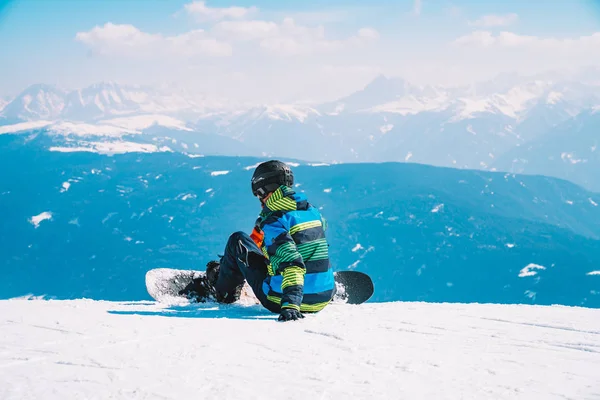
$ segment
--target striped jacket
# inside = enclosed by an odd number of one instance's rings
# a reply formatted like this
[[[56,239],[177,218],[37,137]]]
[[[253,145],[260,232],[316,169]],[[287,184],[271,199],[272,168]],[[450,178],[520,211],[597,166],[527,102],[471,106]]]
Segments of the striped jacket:
[[[264,206],[257,223],[264,235],[261,249],[270,262],[268,269],[269,275],[263,284],[263,290],[267,295],[268,300],[278,304],[283,308],[292,308],[305,312],[317,312],[323,309],[331,300],[335,291],[334,277],[329,258],[327,241],[325,235],[324,219],[316,208],[309,204],[304,194],[294,192],[290,187],[282,186],[269,197]]]

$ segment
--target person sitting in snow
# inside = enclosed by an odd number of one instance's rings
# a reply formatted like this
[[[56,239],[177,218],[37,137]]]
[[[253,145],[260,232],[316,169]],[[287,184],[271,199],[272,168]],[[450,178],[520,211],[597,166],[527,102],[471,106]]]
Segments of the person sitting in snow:
[[[244,282],[248,283],[257,298],[264,307],[274,313],[279,313],[279,321],[297,320],[304,317],[302,313],[311,313],[320,311],[328,305],[335,293],[334,275],[330,264],[324,222],[320,212],[308,202],[306,196],[293,190],[294,176],[288,165],[278,160],[272,160],[260,164],[255,170],[251,182],[252,192],[260,201],[262,209],[251,235],[241,232],[234,233],[230,236],[220,261],[212,261],[207,264],[206,277],[212,293],[219,303],[232,303],[239,299]]]

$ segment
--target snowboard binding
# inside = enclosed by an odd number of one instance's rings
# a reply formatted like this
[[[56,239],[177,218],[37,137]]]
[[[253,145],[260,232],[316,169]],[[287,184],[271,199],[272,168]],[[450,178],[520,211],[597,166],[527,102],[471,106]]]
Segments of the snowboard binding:
[[[185,286],[186,287],[178,292],[179,295],[185,297],[189,300],[195,302],[203,303],[209,301],[215,297],[214,288],[211,288],[206,276],[200,276],[202,277],[195,278]]]

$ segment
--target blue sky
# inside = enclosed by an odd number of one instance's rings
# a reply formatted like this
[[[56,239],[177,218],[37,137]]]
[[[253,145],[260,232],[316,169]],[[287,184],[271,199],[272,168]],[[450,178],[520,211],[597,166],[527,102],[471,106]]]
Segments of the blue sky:
[[[531,1],[417,0],[381,1],[264,1],[98,0],[0,0],[0,77],[0,95],[14,95],[32,83],[51,83],[70,89],[85,86],[101,80],[111,80],[129,84],[171,85],[241,100],[287,101],[298,100],[324,101],[356,90],[379,74],[404,77],[417,83],[459,84],[491,77],[499,73],[513,71],[530,74],[549,70],[600,64],[600,1],[580,0]]]

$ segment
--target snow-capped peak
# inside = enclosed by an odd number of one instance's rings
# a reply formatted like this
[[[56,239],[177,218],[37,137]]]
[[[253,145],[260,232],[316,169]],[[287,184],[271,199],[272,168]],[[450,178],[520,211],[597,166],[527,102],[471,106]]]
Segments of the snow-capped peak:
[[[258,107],[254,107],[246,111],[240,111],[232,114],[223,125],[228,125],[234,122],[237,124],[242,123],[245,121],[254,120],[254,121],[264,119],[303,123],[312,116],[318,116],[322,115],[319,111],[312,107],[304,105],[292,104],[275,104],[271,105],[263,105]]]
[[[317,110],[308,106],[296,105],[278,104],[274,104],[276,105],[265,106],[265,114],[269,119],[291,121],[296,120],[300,122],[305,122],[308,117],[313,116],[319,116],[320,114]]]
[[[412,95],[405,96],[397,100],[372,107],[364,111],[374,113],[393,113],[403,115],[417,114],[426,111],[437,111],[442,110],[448,107],[450,103],[448,94],[443,92],[441,93],[436,93],[436,96],[430,97],[423,96],[419,97]]]
[[[458,99],[457,104],[457,113],[454,120],[468,119],[473,118],[478,114],[486,112],[504,115],[516,119],[520,117],[545,96],[547,101],[557,101],[558,98],[556,92],[548,92],[552,85],[551,83],[537,80],[535,81],[515,86],[505,92],[492,94],[488,96],[476,97],[463,97]]]
[[[0,113],[3,110],[6,105],[10,103],[11,100],[7,97],[0,97]]]
[[[51,85],[37,84],[31,86],[20,94],[2,109],[2,114],[5,118],[13,120],[22,120],[24,121],[46,119],[55,119],[61,114],[65,106],[65,92]]]
[[[210,98],[197,94],[179,90],[175,92],[146,87],[123,85],[113,82],[101,82],[84,88],[66,92],[47,85],[32,85],[23,92],[0,111],[0,116],[12,122],[19,122],[44,119],[49,120],[60,119],[81,122],[95,122],[103,119],[126,116],[143,115],[169,115],[177,118],[182,115],[186,115],[190,120],[212,114],[228,107],[228,103],[224,100]],[[0,108],[4,103],[0,102]]]
[[[547,95],[546,99],[546,103],[549,104],[553,105],[558,103],[563,97],[564,96],[563,93],[556,91],[552,91]]]

